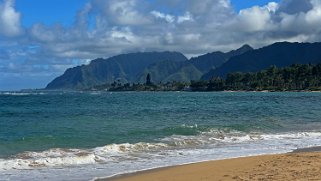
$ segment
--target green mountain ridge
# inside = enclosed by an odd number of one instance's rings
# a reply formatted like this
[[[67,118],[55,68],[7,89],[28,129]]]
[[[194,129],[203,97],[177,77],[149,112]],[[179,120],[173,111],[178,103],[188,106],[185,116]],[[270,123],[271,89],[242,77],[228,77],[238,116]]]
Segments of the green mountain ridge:
[[[283,42],[279,42],[262,48],[247,52],[243,54],[236,56],[232,57],[225,63],[221,66],[217,68],[210,71],[202,76],[202,80],[208,80],[214,77],[225,77],[228,73],[237,72],[254,72],[262,70],[274,65],[277,67],[284,67],[289,66],[293,64],[317,64],[321,62],[321,43],[295,43]]]
[[[240,55],[249,51],[251,51],[254,49],[248,45],[243,45],[243,46],[236,50],[233,50],[229,52],[225,53],[219,51],[205,54],[198,57],[192,58],[190,60],[195,67],[201,71],[205,73],[207,73],[209,70],[214,69],[219,67],[226,62],[232,57]]]
[[[195,57],[188,60],[182,53],[176,52],[147,52],[123,54],[106,59],[95,59],[88,65],[77,66],[66,70],[64,74],[56,78],[47,85],[46,89],[74,89],[78,90],[89,89],[95,86],[113,84],[115,81],[117,84],[134,83],[145,83],[147,74],[151,75],[152,82],[156,84],[161,83],[165,83],[174,81],[179,82],[187,82],[200,80],[209,80],[215,77],[226,77],[227,73],[240,72],[256,72],[267,68],[273,65],[277,67],[285,67],[294,64],[317,64],[321,62],[321,43],[298,43],[280,42],[258,49],[252,49],[249,45],[245,45],[238,49],[226,53],[220,52],[214,52]]]
[[[68,69],[64,74],[56,78],[47,85],[46,89],[87,89],[98,85],[107,84],[111,84],[115,82],[120,83],[144,83],[147,74],[150,73],[153,82],[157,83],[162,82],[169,82],[173,81],[184,82],[188,82],[192,80],[199,80],[204,73],[208,72],[211,68],[219,66],[228,60],[232,56],[241,54],[252,49],[250,46],[246,45],[237,50],[234,50],[226,53],[218,52],[209,53],[189,60],[182,54],[178,52],[148,52],[124,54],[105,59],[100,58],[94,60],[88,65],[83,65]]]
[[[209,53],[196,57],[194,57],[187,61],[181,62],[165,61],[159,62],[150,66],[146,68],[144,72],[138,80],[138,82],[143,83],[145,82],[145,79],[148,73],[150,73],[153,80],[156,83],[162,82],[163,83],[174,81],[181,82],[189,82],[192,80],[199,80],[202,76],[213,68],[220,66],[234,56],[240,55],[248,51],[254,50],[249,45],[245,45],[240,48],[226,53],[218,51],[218,52]]]
[[[131,82],[136,82],[138,77],[144,70],[148,66],[158,62],[166,60],[170,60],[174,62],[180,62],[187,61],[187,58],[182,54],[178,52],[147,52],[143,53],[136,53],[124,54],[116,56],[106,59],[99,58],[92,61],[89,65],[85,65],[79,66],[72,68],[66,70],[64,74],[56,78],[51,82],[47,85],[46,89],[84,89],[92,87],[98,85],[102,84],[111,83],[117,81],[124,83]]]

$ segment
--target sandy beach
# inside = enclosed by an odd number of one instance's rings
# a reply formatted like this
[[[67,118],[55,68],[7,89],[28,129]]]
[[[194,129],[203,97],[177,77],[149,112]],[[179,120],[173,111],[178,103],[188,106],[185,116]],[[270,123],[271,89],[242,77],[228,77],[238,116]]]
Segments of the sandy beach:
[[[304,149],[296,151],[292,153],[248,157],[205,162],[165,168],[157,169],[149,171],[139,172],[135,174],[125,175],[108,179],[99,180],[104,181],[110,180],[117,181],[194,181],[198,180],[207,181],[225,181],[232,180],[230,181],[261,180],[281,181],[306,180],[321,180],[321,152],[314,152],[316,151],[320,151],[319,148],[313,148],[311,149]]]

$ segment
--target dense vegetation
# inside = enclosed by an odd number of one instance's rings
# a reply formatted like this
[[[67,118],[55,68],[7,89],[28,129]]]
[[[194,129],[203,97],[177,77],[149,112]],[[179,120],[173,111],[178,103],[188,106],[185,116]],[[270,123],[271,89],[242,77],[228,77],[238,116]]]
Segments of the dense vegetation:
[[[130,83],[123,84],[119,81],[111,84],[105,84],[93,87],[91,90],[125,91],[225,91],[261,91],[265,90],[274,91],[303,91],[301,90],[312,91],[321,90],[321,64],[314,65],[308,64],[301,65],[295,64],[291,66],[283,68],[277,68],[276,66],[272,66],[268,69],[253,73],[240,73],[242,72],[231,73],[224,79],[220,77],[213,77],[210,81],[199,80],[201,81],[181,82],[173,81],[171,82],[154,84],[152,81],[152,77],[149,73],[146,77],[146,83],[128,84]]]
[[[150,84],[144,83],[146,84],[138,83],[130,84],[128,83],[124,84],[115,82],[111,84],[106,84],[98,86],[96,86],[88,90],[98,90],[117,91],[188,91],[190,83],[188,83],[172,81],[173,82],[162,83],[158,84],[148,83]]]
[[[218,77],[214,77],[208,81],[192,81],[190,86],[192,91],[211,91],[234,90],[259,91],[265,90],[276,91],[312,90],[321,90],[321,64],[314,65],[308,64],[301,65],[295,64],[289,67],[281,68],[277,68],[276,66],[272,66],[268,69],[253,73],[242,73],[238,72],[234,73],[229,73],[225,79]]]
[[[228,73],[237,72],[257,72],[268,68],[273,65],[277,67],[285,67],[290,66],[293,64],[310,64],[308,63],[316,64],[321,63],[321,43],[295,43],[283,42],[279,42],[262,48],[247,52],[238,56],[231,57],[228,61],[221,66],[203,75],[201,79],[204,80],[208,80],[214,77],[218,76],[226,78]]]

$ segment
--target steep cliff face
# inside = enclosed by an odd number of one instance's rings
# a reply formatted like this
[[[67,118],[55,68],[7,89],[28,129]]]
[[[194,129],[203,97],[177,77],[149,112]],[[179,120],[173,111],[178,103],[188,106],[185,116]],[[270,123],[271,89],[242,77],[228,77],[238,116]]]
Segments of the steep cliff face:
[[[181,62],[166,61],[158,62],[149,66],[139,78],[139,82],[144,82],[147,74],[150,73],[155,83],[164,82],[162,83],[173,81],[184,82],[188,82],[192,80],[199,80],[202,76],[202,75],[215,68],[220,66],[234,56],[240,55],[246,52],[253,50],[249,45],[245,45],[240,48],[226,53],[220,52],[214,52],[199,56],[198,57],[194,57],[187,61]]]
[[[214,69],[219,67],[226,62],[232,57],[240,55],[245,53],[246,52],[253,50],[253,48],[248,45],[245,45],[236,50],[232,50],[232,51],[226,53],[220,52],[216,52],[210,53],[193,58],[190,60],[191,62],[196,68],[204,73],[207,73],[209,70]]]
[[[96,59],[92,61],[89,65],[84,65],[68,69],[66,71],[64,74],[56,78],[51,82],[47,85],[46,89],[82,89],[91,87],[97,85],[107,83],[111,83],[115,81],[129,82],[133,82],[137,81],[137,77],[142,74],[147,67],[158,62],[164,61],[183,62],[188,60],[183,54],[176,52],[147,52],[145,53],[136,53],[124,54],[116,56],[106,59]]]

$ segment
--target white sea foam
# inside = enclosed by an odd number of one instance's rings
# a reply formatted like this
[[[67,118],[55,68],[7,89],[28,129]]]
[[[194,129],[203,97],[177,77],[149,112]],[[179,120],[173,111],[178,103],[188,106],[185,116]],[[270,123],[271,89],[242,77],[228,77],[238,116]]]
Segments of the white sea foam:
[[[0,160],[0,170],[17,169],[31,169],[47,167],[68,166],[73,165],[86,164],[90,164],[95,163],[96,156],[94,154],[84,150],[72,149],[51,149],[46,151],[40,152],[25,152],[17,155],[12,159],[4,159]]]
[[[134,144],[125,143],[123,144],[112,144],[87,150],[75,149],[52,149],[41,152],[26,152],[18,154],[13,158],[0,160],[0,170],[17,169],[29,169],[47,167],[72,166],[82,164],[86,164],[103,163],[111,161],[118,162],[125,159],[129,159],[134,157],[139,159],[138,154],[168,155],[170,151],[173,153],[176,151],[185,150],[192,148],[211,148],[219,146],[222,147],[245,143],[260,143],[263,141],[281,142],[279,146],[284,142],[293,142],[293,140],[315,140],[313,139],[321,140],[321,132],[315,132],[286,133],[282,134],[246,134],[239,132],[223,133],[222,131],[212,130],[211,131],[202,133],[200,135],[190,136],[182,136],[175,135],[161,139],[159,143],[146,143],[142,142]]]
[[[91,149],[52,149],[41,152],[26,152],[19,154],[12,158],[0,160],[0,176],[8,180],[13,180],[17,174],[20,180],[27,180],[32,178],[34,180],[41,180],[49,178],[45,180],[62,180],[56,175],[65,175],[69,178],[85,180],[83,178],[89,179],[95,176],[109,176],[122,173],[159,167],[202,161],[263,154],[279,153],[286,152],[299,148],[314,146],[320,146],[321,140],[321,132],[307,132],[293,133],[271,134],[259,134],[257,133],[247,134],[239,132],[226,132],[219,130],[213,130],[193,136],[181,136],[175,135],[162,139],[157,143],[142,143],[131,144],[127,143],[123,144],[113,144]]]

